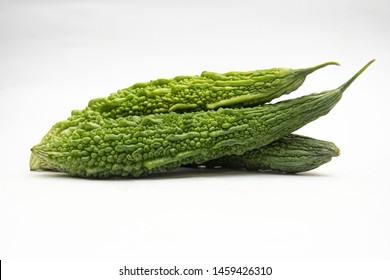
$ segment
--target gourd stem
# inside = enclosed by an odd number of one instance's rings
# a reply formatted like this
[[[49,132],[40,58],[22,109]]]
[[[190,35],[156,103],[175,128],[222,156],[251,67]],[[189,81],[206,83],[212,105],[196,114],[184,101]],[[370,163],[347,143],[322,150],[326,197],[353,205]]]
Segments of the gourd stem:
[[[345,83],[338,88],[341,92],[343,92],[353,83],[356,78],[360,76],[360,74],[361,74],[376,60],[374,59],[370,61],[360,70],[351,78]]]

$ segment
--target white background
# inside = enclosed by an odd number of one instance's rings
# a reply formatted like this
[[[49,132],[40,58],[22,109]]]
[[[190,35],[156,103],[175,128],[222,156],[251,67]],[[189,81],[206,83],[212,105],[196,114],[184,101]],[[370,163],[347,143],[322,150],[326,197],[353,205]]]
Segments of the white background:
[[[390,259],[390,182],[389,177],[390,153],[388,141],[389,99],[390,2],[385,0],[279,1],[151,1],[98,1],[0,0],[0,7],[0,245],[0,258],[17,259],[86,259],[173,260],[202,261],[223,263],[258,259],[325,260],[371,260]],[[83,109],[90,99],[104,96],[135,83],[158,78],[200,74],[204,70],[219,72],[240,71],[278,67],[300,68],[337,60],[342,66],[330,66],[309,76],[304,85],[289,97],[335,88],[340,85],[374,57],[377,61],[349,88],[340,102],[330,114],[302,128],[299,133],[337,143],[342,155],[316,170],[295,176],[227,170],[187,170],[140,179],[109,180],[103,181],[72,178],[65,175],[29,171],[30,148],[39,141],[54,123],[68,117],[72,109]]]

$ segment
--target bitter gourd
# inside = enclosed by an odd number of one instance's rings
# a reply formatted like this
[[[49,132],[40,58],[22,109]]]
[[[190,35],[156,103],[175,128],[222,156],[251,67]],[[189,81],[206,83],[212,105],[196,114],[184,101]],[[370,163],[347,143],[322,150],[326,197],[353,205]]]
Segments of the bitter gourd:
[[[340,99],[344,90],[374,61],[371,61],[348,81],[337,89],[323,92],[277,103],[249,108],[231,109],[221,108],[216,111],[204,111],[178,114],[174,112],[144,116],[133,116],[110,118],[97,112],[93,112],[87,116],[81,112],[75,112],[72,119],[56,124],[51,132],[49,138],[45,138],[37,145],[32,148],[33,156],[38,158],[45,164],[41,165],[77,176],[105,178],[113,176],[141,176],[156,172],[173,169],[188,164],[199,164],[225,156],[234,155],[241,155],[250,150],[257,149],[285,136],[313,120],[328,113]],[[32,164],[37,162],[32,159]]]
[[[199,165],[196,164],[184,166],[185,167],[197,167],[201,166],[214,168],[215,167],[242,168],[249,170],[265,170],[277,172],[292,173],[297,173],[312,170],[330,161],[334,157],[338,156],[340,151],[334,143],[294,134],[290,134],[279,139],[263,147],[249,151],[240,156],[236,155],[225,156],[214,160],[208,161]],[[55,167],[35,156],[32,156],[30,164],[31,170],[38,170],[57,171]]]
[[[188,165],[185,167],[192,167],[203,166],[209,168],[219,167],[238,168],[243,168],[249,170],[261,170],[288,173],[296,173],[308,171],[316,168],[330,161],[334,157],[339,156],[340,150],[334,143],[294,134],[290,134],[279,139],[263,147],[249,151],[241,155],[232,155],[226,156],[197,165]]]
[[[138,83],[128,88],[120,90],[106,98],[92,99],[84,110],[74,110],[67,121],[70,122],[79,119],[81,114],[86,118],[93,119],[96,113],[113,118],[131,115],[145,115],[152,113],[175,111],[191,111],[215,109],[219,107],[224,107],[254,104],[264,104],[284,94],[288,94],[298,88],[309,74],[328,65],[340,65],[336,62],[329,62],[302,69],[276,68],[244,72],[230,72],[223,74],[205,71],[199,76],[179,76],[172,79],[160,79],[144,83]],[[31,154],[31,167],[47,170],[53,169],[49,164],[42,160]],[[47,141],[62,127],[57,124],[44,136],[43,141]]]
[[[113,176],[140,176],[176,168],[188,164],[199,164],[228,155],[241,155],[248,151],[265,146],[274,141],[293,132],[308,123],[328,113],[337,103],[348,86],[368,67],[369,63],[339,88],[284,101],[251,108],[220,108],[216,110],[182,113],[155,114],[146,116],[131,116],[115,118],[108,118],[96,113],[93,119],[85,119],[81,114],[79,119],[63,122],[58,125],[56,134],[48,141],[44,141],[32,148],[33,153],[59,170],[76,176],[106,178]]]
[[[253,106],[263,104],[283,95],[293,92],[301,86],[309,74],[328,65],[340,65],[336,62],[327,62],[313,67],[299,69],[281,68],[276,68],[243,72],[229,72],[222,74],[205,71],[199,76],[178,76],[172,79],[159,79],[144,83],[137,83],[127,88],[119,90],[106,98],[97,98],[89,101],[88,106],[82,110],[74,110],[67,121],[78,120],[81,114],[86,118],[93,118],[97,113],[105,118],[115,118],[135,115],[142,116],[151,114],[173,112],[192,112],[202,110],[214,110],[221,107]],[[57,133],[55,125],[44,138],[46,140],[50,139],[51,135]]]
[[[137,115],[147,115],[156,113],[179,112],[213,109],[221,107],[226,107],[264,104],[284,94],[288,94],[302,85],[307,75],[319,69],[329,65],[339,65],[335,62],[328,62],[310,68],[300,69],[277,68],[244,72],[229,72],[223,74],[205,71],[199,76],[178,76],[172,79],[160,79],[144,83],[138,83],[128,88],[120,90],[106,98],[99,98],[90,101],[88,107],[94,111],[98,111],[105,117],[115,118],[120,116]]]

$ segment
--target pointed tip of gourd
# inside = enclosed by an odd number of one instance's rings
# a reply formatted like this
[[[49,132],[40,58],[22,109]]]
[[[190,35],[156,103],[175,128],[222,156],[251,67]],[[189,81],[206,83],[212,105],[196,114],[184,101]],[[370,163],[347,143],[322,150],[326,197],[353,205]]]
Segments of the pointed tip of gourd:
[[[335,65],[340,66],[340,63],[333,61],[327,61],[329,62],[322,63],[312,67],[298,69],[296,73],[301,76],[305,77],[318,70],[327,66],[331,65]]]
[[[339,148],[335,145],[334,154],[333,156],[336,157],[340,156],[341,152]]]
[[[40,170],[40,166],[41,162],[40,158],[36,156],[36,153],[35,155],[33,151],[30,156],[30,161],[29,163],[30,171],[35,171]]]
[[[298,72],[303,75],[306,76],[320,69],[330,65],[335,65],[340,66],[340,63],[333,61],[329,61],[331,62],[326,62],[312,67],[301,69]]]
[[[339,62],[331,61],[329,62],[323,63],[316,66],[310,68],[314,71],[322,68],[323,68],[327,66],[332,65],[340,66],[340,63]]]
[[[375,62],[375,59],[373,59],[370,61],[364,66],[353,76],[345,83],[338,88],[341,92],[343,92],[359,77],[371,64]]]
[[[29,163],[30,171],[43,171],[41,170],[48,171],[55,171],[57,170],[54,165],[44,159],[43,155],[45,154],[38,149],[37,146],[37,145],[32,148],[31,149],[30,161]]]
[[[36,145],[30,149],[31,152],[29,166],[30,164],[30,170],[33,171],[39,170],[40,163],[41,161],[37,154],[36,149]]]

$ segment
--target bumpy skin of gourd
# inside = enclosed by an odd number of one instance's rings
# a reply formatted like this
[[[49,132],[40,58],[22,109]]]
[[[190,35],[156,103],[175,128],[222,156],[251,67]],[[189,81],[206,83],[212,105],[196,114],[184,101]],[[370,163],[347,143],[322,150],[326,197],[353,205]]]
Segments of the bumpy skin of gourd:
[[[120,116],[137,115],[146,115],[159,113],[192,111],[214,109],[221,107],[244,106],[253,106],[266,103],[284,94],[290,93],[302,85],[307,75],[328,65],[337,65],[337,62],[329,62],[309,68],[299,69],[277,68],[244,72],[230,72],[222,74],[204,71],[200,76],[179,76],[172,79],[160,79],[144,83],[138,83],[128,88],[120,90],[106,98],[99,98],[90,101],[88,106],[91,110],[100,112],[105,117],[115,118]]]
[[[234,155],[226,156],[197,165],[197,164],[183,166],[186,167],[193,167],[204,166],[208,168],[219,167],[217,166],[232,168],[243,168],[249,170],[263,170],[287,173],[296,173],[308,171],[316,168],[330,161],[334,157],[338,156],[340,152],[338,147],[333,143],[304,136],[294,134],[290,134],[279,139],[263,147],[248,151],[241,156]],[[32,170],[38,170],[57,171],[55,167],[35,156],[31,156],[31,164]]]
[[[294,134],[290,134],[267,145],[261,148],[248,151],[240,156],[234,155],[226,156],[200,164],[206,167],[214,167],[218,166],[232,168],[244,168],[248,170],[261,170],[288,173],[298,173],[308,171],[316,168],[330,161],[334,157],[338,156],[340,152],[339,148],[335,144],[330,142]],[[197,167],[195,165],[185,167]]]

